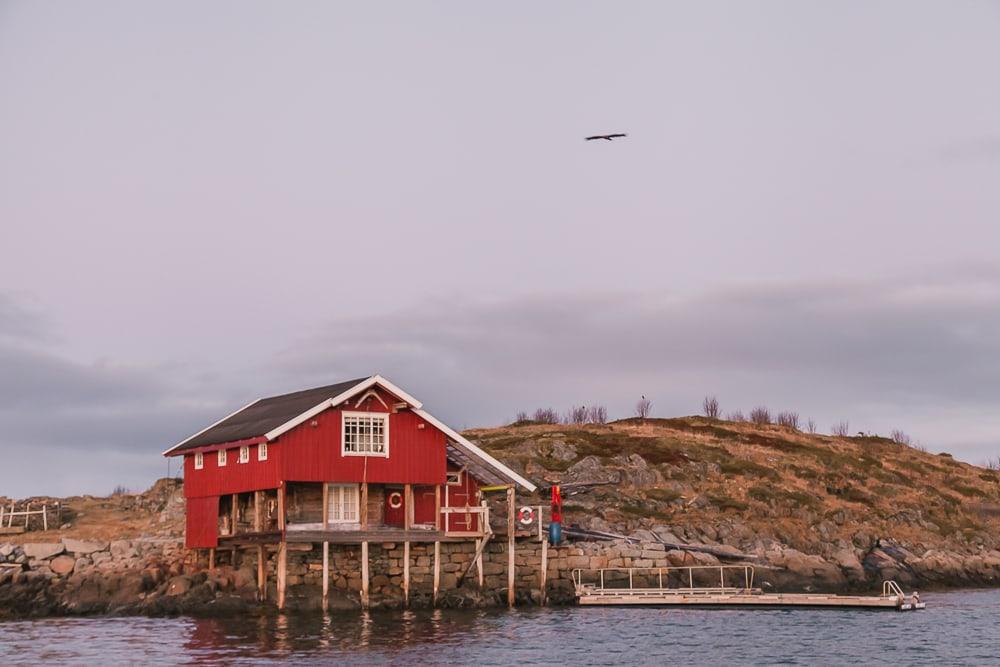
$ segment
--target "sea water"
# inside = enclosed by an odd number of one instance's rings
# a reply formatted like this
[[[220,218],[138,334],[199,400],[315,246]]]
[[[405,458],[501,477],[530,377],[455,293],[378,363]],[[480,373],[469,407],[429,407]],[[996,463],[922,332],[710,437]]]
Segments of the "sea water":
[[[0,622],[0,665],[265,664],[288,661],[298,664],[398,664],[516,665],[521,664],[614,665],[704,664],[709,665],[1000,665],[1000,590],[923,593],[928,609],[915,612],[856,610],[669,609],[648,607],[528,608],[513,610],[441,610],[332,614],[282,614],[204,619],[124,617],[69,618]]]

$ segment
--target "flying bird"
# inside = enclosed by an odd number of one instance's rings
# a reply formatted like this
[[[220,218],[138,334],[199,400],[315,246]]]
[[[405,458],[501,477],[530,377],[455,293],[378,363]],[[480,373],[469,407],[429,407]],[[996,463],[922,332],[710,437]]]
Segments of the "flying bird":
[[[615,134],[597,135],[589,136],[584,139],[588,141],[600,139],[611,141],[615,138],[622,138],[628,136],[624,133],[613,133]]]

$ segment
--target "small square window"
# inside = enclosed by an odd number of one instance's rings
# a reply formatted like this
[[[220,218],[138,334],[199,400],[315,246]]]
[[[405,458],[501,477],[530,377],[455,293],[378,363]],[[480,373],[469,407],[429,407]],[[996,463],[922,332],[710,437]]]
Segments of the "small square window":
[[[239,452],[239,463],[243,464],[248,463],[250,459],[250,455],[249,446],[241,446]]]
[[[462,482],[462,478],[461,471],[457,471],[453,472],[446,472],[446,484],[449,486],[461,486]]]
[[[203,469],[204,463],[204,458],[202,452],[196,452],[194,455],[194,469],[199,470]]]
[[[225,467],[227,462],[227,452],[224,448],[217,451],[217,459],[219,467]]]
[[[268,456],[267,442],[263,442],[258,444],[258,461],[266,461]]]

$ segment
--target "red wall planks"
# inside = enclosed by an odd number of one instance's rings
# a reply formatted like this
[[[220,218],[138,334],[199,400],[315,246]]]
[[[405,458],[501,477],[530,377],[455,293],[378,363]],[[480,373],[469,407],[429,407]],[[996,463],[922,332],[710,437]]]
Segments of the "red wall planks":
[[[218,517],[219,499],[217,495],[212,497],[188,498],[186,508],[186,521],[185,544],[187,548],[213,548],[217,546],[218,540]]]
[[[272,449],[282,449],[283,476],[286,481],[307,481],[433,484],[442,484],[445,480],[446,458],[445,435],[410,411],[403,411],[389,416],[389,456],[343,456],[341,442],[342,410],[330,409],[280,437],[272,445]]]
[[[186,497],[191,498],[222,495],[257,490],[277,488],[280,479],[281,463],[281,450],[270,442],[267,447],[267,461],[258,461],[258,445],[249,445],[250,460],[246,463],[239,463],[240,448],[227,449],[227,463],[224,467],[219,467],[217,452],[206,452],[203,457],[203,469],[197,471],[194,467],[194,454],[184,456],[184,488]]]

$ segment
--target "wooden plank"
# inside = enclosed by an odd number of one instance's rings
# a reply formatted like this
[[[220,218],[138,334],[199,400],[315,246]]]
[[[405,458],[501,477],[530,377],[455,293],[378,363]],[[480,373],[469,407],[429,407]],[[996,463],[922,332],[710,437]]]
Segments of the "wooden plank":
[[[359,544],[365,541],[376,543],[403,542],[408,541],[422,543],[428,543],[436,541],[449,542],[466,541],[461,538],[449,536],[440,531],[416,529],[408,531],[391,528],[371,528],[363,531],[333,530],[328,531],[312,530],[307,531],[289,530],[286,534],[286,541],[290,543],[320,543],[326,541],[338,544]],[[240,540],[247,539],[247,536],[240,536]]]
[[[440,581],[440,542],[436,541],[434,545],[433,572],[433,605],[436,606],[438,600]]]
[[[6,527],[0,527],[0,535],[7,534],[21,534],[25,532],[24,526],[8,526]]]
[[[405,540],[404,545],[403,581],[404,607],[408,607],[409,603],[410,583],[410,542]]]
[[[515,606],[515,492],[512,484],[507,490],[508,519],[507,523],[508,533],[508,606],[512,608]]]
[[[208,558],[208,570],[214,572],[215,568],[215,548],[210,548]]]
[[[361,543],[361,587],[361,601],[363,609],[368,609],[369,605],[369,543],[365,541]]]
[[[235,536],[238,532],[238,494],[233,493],[231,499],[231,534]]]

